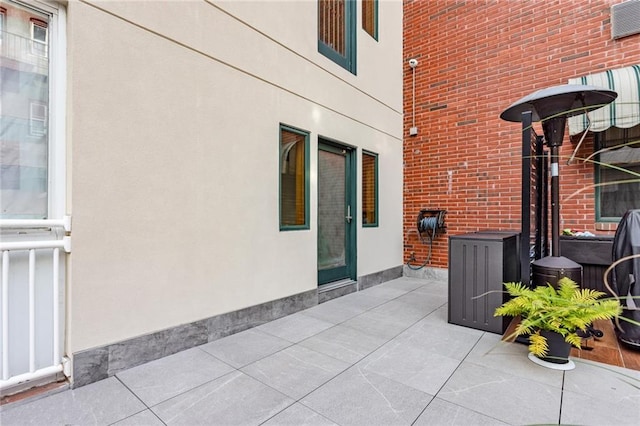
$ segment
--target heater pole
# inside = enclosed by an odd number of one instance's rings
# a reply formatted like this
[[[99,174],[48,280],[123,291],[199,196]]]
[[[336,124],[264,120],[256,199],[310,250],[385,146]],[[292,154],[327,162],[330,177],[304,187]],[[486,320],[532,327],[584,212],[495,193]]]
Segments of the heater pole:
[[[560,256],[559,249],[559,234],[560,232],[559,227],[560,219],[559,196],[559,147],[552,143],[551,150],[551,161],[550,165],[551,177],[551,210],[552,218],[551,216],[552,234],[552,256],[556,257]]]
[[[566,123],[566,116],[555,116],[546,120],[542,124],[543,130],[546,142],[550,149],[551,156],[550,163],[551,185],[551,201],[552,251],[551,255],[554,257],[560,257],[559,242],[560,207],[559,204],[559,148],[563,142],[564,134]]]

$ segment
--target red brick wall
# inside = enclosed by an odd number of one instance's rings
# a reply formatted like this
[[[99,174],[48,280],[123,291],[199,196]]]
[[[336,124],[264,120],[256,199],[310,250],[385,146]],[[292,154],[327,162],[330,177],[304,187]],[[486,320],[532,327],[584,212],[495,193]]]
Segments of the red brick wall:
[[[521,124],[499,120],[500,113],[518,99],[538,89],[567,83],[569,78],[640,63],[640,34],[617,40],[611,40],[610,5],[621,0],[500,1],[404,0],[404,228],[405,262],[413,252],[417,263],[424,261],[429,247],[419,240],[416,230],[416,218],[420,208],[442,208],[447,210],[448,235],[436,238],[431,266],[447,267],[448,236],[486,229],[519,229],[521,193]],[[570,194],[593,183],[593,166],[579,161],[567,165],[566,160],[577,144],[577,139],[569,142],[568,131],[560,155],[567,156],[560,161],[561,228],[571,228],[606,234],[595,222],[594,191],[590,188],[567,201]],[[418,128],[418,136],[408,136],[413,122],[412,71],[408,64],[410,57],[420,61],[415,70],[415,124]],[[593,143],[588,139],[576,156],[584,158],[593,152]],[[543,135],[537,122],[534,129]]]

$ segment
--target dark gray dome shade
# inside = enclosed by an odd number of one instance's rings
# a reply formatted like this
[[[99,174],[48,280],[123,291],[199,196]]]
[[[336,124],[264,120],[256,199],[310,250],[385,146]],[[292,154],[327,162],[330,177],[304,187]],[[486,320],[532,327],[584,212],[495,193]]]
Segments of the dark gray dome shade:
[[[617,92],[604,88],[585,85],[572,85],[568,84],[545,88],[532,93],[515,102],[511,106],[501,113],[500,118],[506,121],[522,122],[522,112],[532,111],[532,121],[539,121],[566,112],[565,117],[583,114],[588,111],[598,109],[613,102],[618,96]]]

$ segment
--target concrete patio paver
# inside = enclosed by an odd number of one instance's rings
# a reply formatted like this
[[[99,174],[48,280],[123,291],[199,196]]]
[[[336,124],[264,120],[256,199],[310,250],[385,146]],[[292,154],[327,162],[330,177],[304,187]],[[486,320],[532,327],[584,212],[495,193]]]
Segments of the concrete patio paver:
[[[441,426],[448,425],[462,425],[487,426],[496,426],[508,424],[491,417],[478,413],[466,408],[445,401],[435,397],[413,425],[414,426],[428,426],[437,425]]]
[[[640,402],[640,372],[577,359],[575,370],[566,372],[546,369],[528,361],[526,345],[502,342],[498,335],[447,323],[447,283],[442,281],[402,277],[231,336],[120,372],[116,376],[79,388],[65,391],[36,400],[5,405],[0,408],[1,425],[269,425],[365,426],[550,424],[615,425],[637,425]]]
[[[292,345],[292,343],[283,339],[268,334],[256,329],[251,329],[217,340],[201,346],[199,348],[232,366],[236,368],[241,368]]]
[[[356,365],[301,400],[301,403],[330,419],[339,425],[395,425],[410,424],[416,419],[431,400],[433,396],[377,374]]]
[[[0,414],[0,422],[3,426],[12,425],[101,425],[114,423],[145,410],[147,407],[114,376],[85,386],[76,390],[70,390],[52,395],[32,402],[14,407],[4,407]]]
[[[147,406],[152,406],[206,383],[233,371],[233,367],[215,358],[198,348],[192,348],[118,373],[116,377]]]

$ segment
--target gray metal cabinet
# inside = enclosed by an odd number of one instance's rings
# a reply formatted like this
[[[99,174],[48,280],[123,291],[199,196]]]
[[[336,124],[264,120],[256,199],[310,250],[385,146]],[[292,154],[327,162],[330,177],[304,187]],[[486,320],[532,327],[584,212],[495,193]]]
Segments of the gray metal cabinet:
[[[504,292],[503,282],[519,282],[520,270],[518,252],[518,233],[494,232],[487,231],[449,237],[448,312],[448,322],[451,323],[494,333],[503,334],[512,318],[507,317],[493,317],[494,310],[509,298]],[[477,297],[492,290],[496,292]]]

